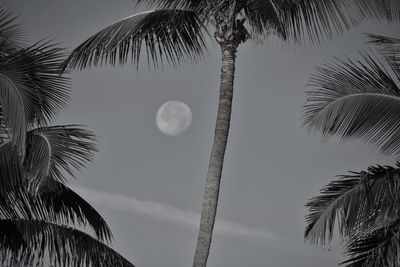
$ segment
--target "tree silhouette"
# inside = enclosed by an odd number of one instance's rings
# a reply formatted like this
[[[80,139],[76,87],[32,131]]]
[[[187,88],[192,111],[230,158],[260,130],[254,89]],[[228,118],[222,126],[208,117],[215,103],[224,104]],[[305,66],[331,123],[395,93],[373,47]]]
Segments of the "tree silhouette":
[[[91,205],[65,185],[66,175],[74,176],[74,171],[83,167],[93,159],[93,153],[97,150],[93,133],[78,125],[49,126],[49,124],[61,110],[69,98],[69,79],[59,73],[61,64],[65,58],[63,50],[47,42],[40,42],[30,46],[25,44],[21,28],[15,21],[15,17],[8,10],[0,9],[0,260],[3,266],[41,266],[47,258],[52,266],[134,266],[103,242],[110,243],[112,239],[112,233],[104,220]],[[94,233],[95,237],[69,226],[89,226]]]

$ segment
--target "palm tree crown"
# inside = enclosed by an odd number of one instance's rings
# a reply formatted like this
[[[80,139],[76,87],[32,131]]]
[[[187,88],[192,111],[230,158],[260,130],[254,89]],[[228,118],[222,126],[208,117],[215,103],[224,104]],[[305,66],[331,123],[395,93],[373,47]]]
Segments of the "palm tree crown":
[[[330,38],[361,22],[366,17],[377,18],[385,16],[384,12],[388,10],[395,10],[394,0],[378,1],[360,0],[362,1],[294,0],[275,1],[271,0],[226,0],[222,1],[192,0],[138,0],[137,3],[146,4],[154,9],[139,13],[120,20],[98,32],[76,48],[67,59],[65,67],[78,68],[82,69],[107,63],[114,65],[126,63],[130,58],[137,67],[142,50],[146,49],[148,61],[156,67],[162,66],[164,62],[174,65],[187,61],[200,59],[205,50],[205,36],[209,36],[210,26],[214,27],[214,37],[219,42],[226,41],[239,43],[248,39],[257,41],[273,35],[299,43],[308,39],[315,43],[319,42],[324,38]],[[395,20],[394,16],[388,17]]]

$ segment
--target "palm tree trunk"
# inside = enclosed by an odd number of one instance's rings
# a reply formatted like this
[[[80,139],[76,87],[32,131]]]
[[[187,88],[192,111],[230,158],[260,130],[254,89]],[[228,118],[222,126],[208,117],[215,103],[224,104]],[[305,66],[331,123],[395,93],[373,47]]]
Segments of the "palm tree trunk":
[[[205,267],[207,262],[212,238],[212,234],[217,210],[219,191],[225,151],[230,127],[231,111],[233,92],[234,73],[235,69],[236,44],[221,44],[222,54],[221,80],[218,112],[217,116],[213,146],[208,170],[205,190],[202,207],[199,231],[194,260],[193,267]]]

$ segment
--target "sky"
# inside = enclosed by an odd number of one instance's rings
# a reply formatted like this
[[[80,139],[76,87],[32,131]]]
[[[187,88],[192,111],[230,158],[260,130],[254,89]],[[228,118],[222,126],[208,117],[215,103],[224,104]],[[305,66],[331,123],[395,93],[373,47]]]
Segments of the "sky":
[[[105,218],[114,233],[113,248],[139,267],[190,267],[193,259],[205,180],[213,137],[217,109],[220,63],[219,48],[215,42],[210,41],[209,50],[202,62],[184,64],[175,69],[167,67],[163,70],[149,71],[145,64],[137,71],[128,64],[122,67],[105,67],[71,72],[72,86],[71,101],[54,124],[84,124],[98,136],[99,149],[94,162],[77,175],[77,180],[70,179],[70,186],[93,205]],[[399,25],[381,22],[367,22],[342,36],[313,47],[285,47],[278,40],[259,45],[249,42],[238,48],[231,129],[225,160],[216,225],[208,267],[234,267],[337,266],[341,259],[340,250],[311,246],[303,241],[305,203],[335,176],[351,170],[360,171],[372,164],[394,164],[395,158],[382,157],[374,148],[360,142],[340,142],[334,138],[323,144],[318,135],[308,133],[302,126],[301,114],[308,80],[315,67],[337,56],[358,57],[357,51],[368,49],[364,33],[386,34],[395,37],[400,37]],[[14,10],[32,42],[47,38],[51,38],[70,51],[94,33],[113,22],[139,11],[130,0],[69,0],[2,0],[2,5]],[[155,119],[158,108],[164,103],[171,100],[184,101],[192,109],[193,121],[189,129],[181,135],[167,136],[157,129]]]

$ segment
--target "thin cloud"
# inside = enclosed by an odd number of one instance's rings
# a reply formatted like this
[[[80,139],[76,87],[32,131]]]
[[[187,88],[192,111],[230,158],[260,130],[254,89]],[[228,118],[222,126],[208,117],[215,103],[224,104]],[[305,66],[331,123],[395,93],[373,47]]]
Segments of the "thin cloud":
[[[90,202],[101,206],[105,208],[127,212],[134,214],[142,214],[159,220],[159,221],[172,223],[191,228],[198,229],[199,222],[200,218],[200,214],[190,211],[185,211],[169,205],[167,205],[153,201],[143,200],[118,194],[96,191],[80,187],[71,187],[74,191],[81,195]],[[262,229],[246,226],[235,222],[216,219],[215,230],[216,233],[234,237],[246,237],[252,239],[256,239],[272,241],[276,241],[279,239],[272,233]]]

